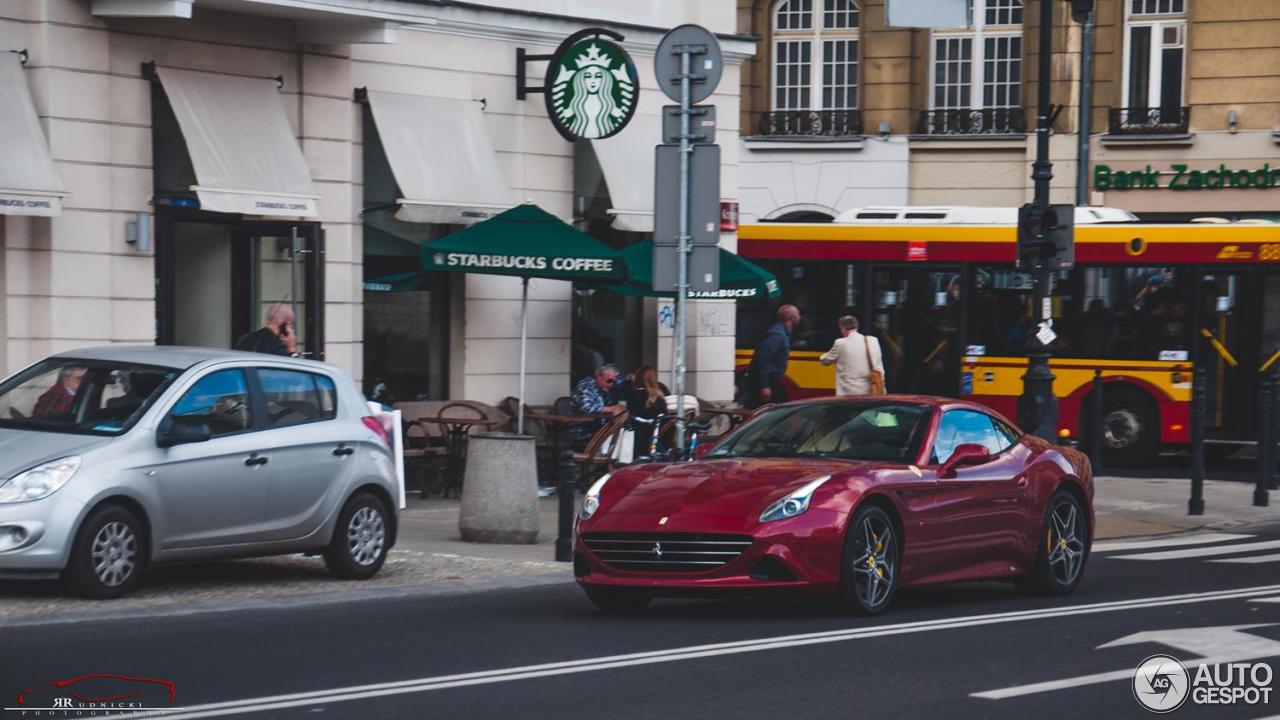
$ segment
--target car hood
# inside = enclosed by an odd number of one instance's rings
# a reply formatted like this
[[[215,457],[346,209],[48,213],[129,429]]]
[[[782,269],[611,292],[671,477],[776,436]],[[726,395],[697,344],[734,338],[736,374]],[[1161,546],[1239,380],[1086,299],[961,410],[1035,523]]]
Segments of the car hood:
[[[110,438],[72,434],[10,429],[0,429],[0,481],[8,479],[19,473],[42,463],[64,457],[81,453],[109,442]]]
[[[704,515],[725,515],[754,518],[773,500],[800,487],[817,476],[851,470],[855,465],[849,462],[812,459],[729,459],[643,466],[617,473],[607,486],[604,506],[610,514],[674,515],[684,513]]]

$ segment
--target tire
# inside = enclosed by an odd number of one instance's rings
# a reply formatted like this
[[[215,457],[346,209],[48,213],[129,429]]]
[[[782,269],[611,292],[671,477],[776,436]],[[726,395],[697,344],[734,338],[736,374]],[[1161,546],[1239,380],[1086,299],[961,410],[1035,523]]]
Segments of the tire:
[[[137,584],[143,572],[147,555],[147,544],[142,524],[133,511],[119,505],[110,504],[97,507],[83,522],[75,537],[68,564],[61,577],[71,593],[90,599],[108,599],[120,597],[130,592]]]
[[[599,609],[605,612],[615,614],[628,614],[637,613],[643,610],[648,606],[652,599],[651,595],[642,591],[618,588],[592,588],[584,587],[587,598]]]
[[[1152,465],[1161,447],[1159,420],[1159,414],[1154,402],[1146,393],[1132,388],[1118,388],[1103,394],[1103,434],[1102,445],[1104,466],[1123,468],[1142,468]]]
[[[375,576],[385,562],[389,542],[388,517],[384,503],[374,495],[361,492],[349,499],[339,515],[331,542],[324,554],[325,564],[334,575],[344,579],[366,580]]]
[[[1037,542],[1037,558],[1032,574],[1019,579],[1016,583],[1019,589],[1030,593],[1057,596],[1070,595],[1076,588],[1083,577],[1089,554],[1087,515],[1083,504],[1075,494],[1061,489],[1050,498]]]
[[[902,546],[896,523],[884,509],[875,505],[862,505],[855,513],[846,531],[841,561],[840,588],[835,601],[842,610],[858,615],[878,615],[888,608],[896,592],[902,552]]]

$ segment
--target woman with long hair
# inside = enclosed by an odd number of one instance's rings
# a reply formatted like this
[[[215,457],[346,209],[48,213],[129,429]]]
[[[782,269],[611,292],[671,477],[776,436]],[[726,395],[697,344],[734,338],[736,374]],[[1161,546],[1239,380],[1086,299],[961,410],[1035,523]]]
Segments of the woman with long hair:
[[[638,368],[634,375],[634,379],[629,386],[625,398],[630,416],[652,419],[666,411],[665,397],[670,393],[666,386],[658,382],[656,368],[647,365]],[[634,423],[635,442],[634,449],[634,458],[648,456],[654,430],[653,425]]]
[[[572,114],[570,129],[576,135],[586,138],[600,138],[609,135],[616,126],[621,113],[613,99],[613,77],[608,69],[597,65],[589,65],[576,73],[572,80],[573,94],[569,104]]]

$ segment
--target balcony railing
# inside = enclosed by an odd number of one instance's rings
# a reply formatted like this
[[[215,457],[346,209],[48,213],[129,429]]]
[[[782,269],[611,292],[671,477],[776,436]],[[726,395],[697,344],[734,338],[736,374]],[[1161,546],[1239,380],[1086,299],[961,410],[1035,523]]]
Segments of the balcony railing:
[[[858,136],[863,135],[863,122],[861,110],[847,110],[793,110],[762,113],[758,120],[757,134],[766,137],[794,137],[827,138]]]
[[[1133,107],[1131,108],[1111,108],[1109,115],[1109,133],[1113,135],[1172,135],[1187,134],[1189,130],[1189,107]]]
[[[916,131],[918,135],[943,136],[970,136],[1026,134],[1026,122],[1025,111],[1021,108],[965,108],[963,109],[952,109],[930,110],[921,112]]]

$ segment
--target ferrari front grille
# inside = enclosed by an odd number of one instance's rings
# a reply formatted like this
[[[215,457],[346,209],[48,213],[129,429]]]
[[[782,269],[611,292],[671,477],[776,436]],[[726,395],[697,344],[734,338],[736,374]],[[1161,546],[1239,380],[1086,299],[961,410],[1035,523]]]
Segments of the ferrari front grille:
[[[616,569],[643,572],[704,572],[713,570],[740,556],[753,543],[750,536],[740,535],[693,533],[664,533],[607,532],[584,534],[582,538],[586,546],[605,564]]]

